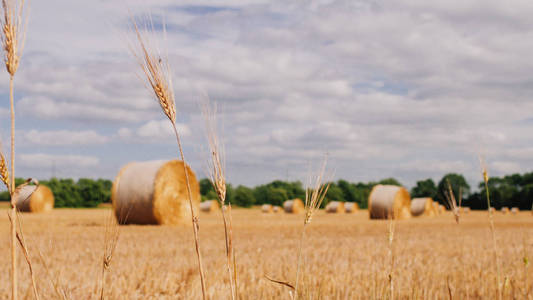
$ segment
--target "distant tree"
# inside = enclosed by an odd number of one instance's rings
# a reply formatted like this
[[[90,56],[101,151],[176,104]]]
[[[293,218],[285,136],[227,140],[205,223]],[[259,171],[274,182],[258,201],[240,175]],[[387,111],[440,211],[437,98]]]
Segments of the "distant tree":
[[[209,192],[213,191],[214,193],[214,189],[211,182],[208,178],[204,178],[199,181],[200,191],[200,193],[202,196],[206,196]]]
[[[402,185],[399,181],[394,178],[386,178],[379,181],[379,184],[387,185],[391,185],[402,186]]]
[[[325,198],[322,204],[323,208],[328,203],[332,201],[338,201],[345,202],[343,190],[338,186],[334,183],[330,183],[330,185]]]
[[[268,203],[274,205],[283,205],[283,202],[289,199],[287,195],[287,193],[285,189],[281,188],[275,188],[271,187],[267,189],[266,194],[267,195],[266,199],[266,203]]]
[[[411,193],[411,197],[415,198],[416,197],[430,197],[434,199],[436,198],[438,191],[437,187],[434,181],[430,178],[427,179],[419,181],[416,182],[416,186],[412,188]]]
[[[235,194],[234,201],[235,205],[241,206],[244,207],[249,207],[253,205],[254,205],[255,201],[254,195],[252,189],[249,188],[241,185],[239,185],[235,190]]]
[[[448,190],[448,181],[452,188],[456,201],[459,201],[459,192],[462,191],[462,199],[468,199],[470,192],[470,187],[463,176],[459,174],[453,173],[449,173],[444,176],[440,181],[438,185],[438,191],[436,199],[442,204],[447,203],[445,194]]]
[[[346,181],[341,179],[342,180],[338,180],[337,185],[342,191],[344,200],[348,202],[357,202],[357,193],[355,185]]]

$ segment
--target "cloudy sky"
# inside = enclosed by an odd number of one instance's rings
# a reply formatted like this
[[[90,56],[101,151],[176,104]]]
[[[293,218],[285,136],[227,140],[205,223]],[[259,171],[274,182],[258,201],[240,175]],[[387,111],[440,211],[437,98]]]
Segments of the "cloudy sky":
[[[462,172],[473,185],[480,180],[477,152],[486,155],[491,175],[531,171],[533,160],[533,47],[533,1],[492,1],[420,0],[398,1],[179,1],[171,0],[131,1],[83,1],[49,0],[33,1],[25,51],[16,79],[17,141],[18,176],[43,178],[58,177],[114,178],[120,167],[130,161],[173,158],[177,153],[168,122],[138,76],[138,69],[128,50],[128,26],[130,14],[139,17],[151,13],[157,30],[166,23],[167,37],[158,44],[168,51],[177,103],[178,121],[191,165],[204,177],[206,140],[198,102],[205,94],[218,103],[225,142],[229,180],[235,184],[254,185],[276,179],[304,180],[310,162],[319,162],[326,152],[337,177],[359,182],[394,176],[409,187],[419,179],[431,177],[437,180],[446,172]],[[0,75],[0,135],[5,153],[9,150],[8,77],[3,71]]]

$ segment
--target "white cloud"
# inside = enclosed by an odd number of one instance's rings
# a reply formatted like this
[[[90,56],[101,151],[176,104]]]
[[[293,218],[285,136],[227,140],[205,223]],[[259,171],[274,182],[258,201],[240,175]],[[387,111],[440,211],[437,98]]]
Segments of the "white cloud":
[[[45,131],[32,130],[23,133],[23,143],[34,145],[55,146],[87,145],[99,144],[103,144],[109,141],[108,137],[101,135],[93,130],[75,131],[67,130]]]
[[[169,142],[174,143],[175,135],[170,122],[167,118],[162,120],[152,120],[147,122],[136,129],[127,128],[123,127],[118,130],[117,135],[125,141],[140,143],[151,142],[149,143],[160,142]],[[177,123],[176,125],[178,132],[182,136],[190,136],[191,132],[188,126],[184,124]]]
[[[75,155],[59,155],[40,153],[36,153],[34,154],[20,154],[18,160],[20,165],[31,169],[38,168],[50,168],[51,166],[64,167],[91,167],[99,165],[99,159],[93,156]]]

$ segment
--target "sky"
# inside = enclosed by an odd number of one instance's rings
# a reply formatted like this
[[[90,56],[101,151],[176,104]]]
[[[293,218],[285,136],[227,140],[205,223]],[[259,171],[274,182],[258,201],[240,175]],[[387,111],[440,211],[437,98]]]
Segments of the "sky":
[[[318,165],[326,153],[335,177],[355,181],[370,181],[393,176],[409,187],[424,178],[440,179],[447,172],[463,173],[473,187],[481,180],[478,153],[485,156],[491,176],[530,171],[533,161],[533,100],[533,2],[528,0],[506,1],[407,0],[403,1],[177,1],[173,0],[89,1],[48,0],[31,2],[30,17],[23,57],[15,79],[17,130],[17,176],[44,179],[52,177],[83,177],[112,179],[127,162],[177,158],[177,148],[168,122],[150,91],[146,89],[138,67],[128,48],[132,40],[130,21],[132,16],[138,20],[153,20],[155,32],[150,38],[167,57],[171,66],[176,103],[178,127],[183,137],[186,158],[200,178],[206,176],[207,142],[199,103],[207,96],[218,105],[220,128],[225,147],[228,182],[251,186],[277,179],[305,181],[310,165]],[[8,76],[6,71],[0,73],[0,138],[4,154],[9,155],[9,123]]]

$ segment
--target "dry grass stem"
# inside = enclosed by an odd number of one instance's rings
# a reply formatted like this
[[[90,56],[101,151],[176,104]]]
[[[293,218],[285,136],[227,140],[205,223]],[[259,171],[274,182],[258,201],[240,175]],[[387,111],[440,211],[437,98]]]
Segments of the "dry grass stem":
[[[396,226],[396,221],[393,217],[389,218],[388,235],[388,244],[389,266],[388,278],[389,288],[389,299],[392,300],[394,299],[394,273],[395,261],[394,240],[395,242],[394,237]]]
[[[100,293],[100,300],[104,300],[105,290],[105,280],[106,274],[110,268],[114,253],[116,249],[118,242],[120,234],[120,229],[119,225],[117,221],[111,212],[108,218],[105,226],[104,239],[104,250],[102,260],[101,284]]]
[[[220,202],[224,228],[227,269],[231,293],[231,299],[234,300],[237,298],[235,285],[236,286],[235,262],[234,258],[235,254],[233,248],[233,238],[232,229],[228,222],[225,202],[226,196],[225,156],[224,147],[220,142],[216,119],[217,109],[216,103],[211,104],[207,96],[202,104],[202,114],[204,118],[206,131],[210,153],[208,161],[209,178]],[[231,213],[229,212],[229,217],[231,220]],[[232,275],[232,263],[234,271]]]
[[[327,179],[331,179],[332,173],[326,178],[327,154],[323,161],[321,168],[315,176],[310,175],[308,181],[305,193],[305,212],[304,221],[299,243],[297,266],[294,294],[294,299],[298,299],[298,292],[300,276],[301,263],[303,246],[305,238],[306,226],[311,223],[314,214],[320,207],[329,189],[330,185],[329,180],[324,180]],[[324,182],[329,182],[325,184]]]
[[[138,42],[138,47],[131,47],[131,50],[146,77],[150,87],[154,93],[164,113],[170,121],[176,138],[180,157],[183,162],[184,173],[186,180],[186,185],[189,201],[189,206],[191,213],[191,218],[199,271],[202,289],[202,295],[204,300],[206,299],[206,292],[207,290],[200,248],[199,235],[199,219],[193,206],[193,202],[190,184],[190,180],[187,168],[180,137],[176,127],[176,111],[169,66],[167,57],[161,57],[158,52],[149,47],[147,39],[141,33],[137,24],[132,17],[133,26]]]
[[[462,199],[462,187],[459,188],[459,207],[457,204],[455,196],[451,185],[448,179],[447,181],[447,189],[444,193],[446,201],[447,206],[452,212],[455,218],[457,224],[459,224],[460,218],[460,210]]]
[[[493,215],[491,208],[489,187],[488,184],[489,178],[487,166],[485,161],[483,157],[479,155],[479,159],[486,193],[487,205],[492,241],[493,253],[493,257],[497,275],[498,299],[502,299],[503,295],[502,294],[502,288],[501,273],[499,263],[495,230]]]

